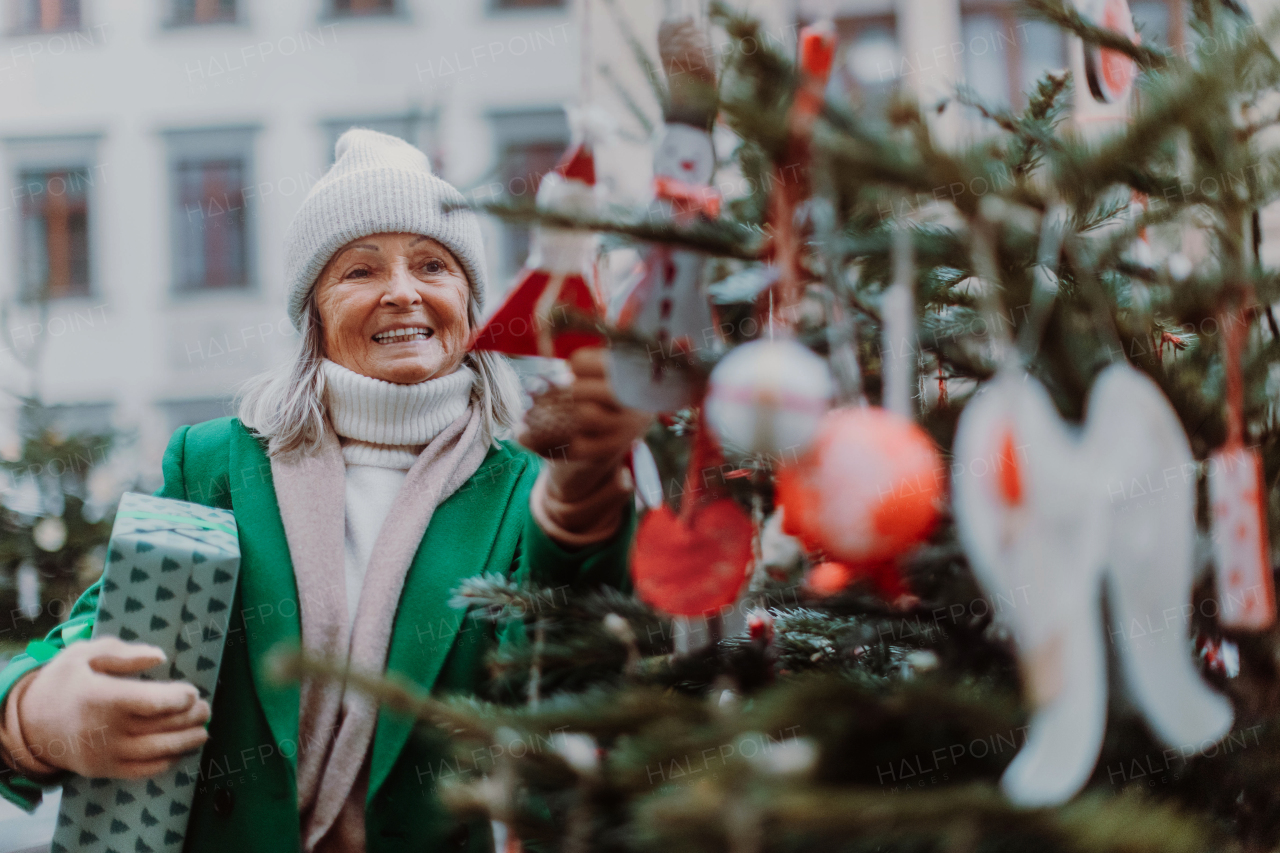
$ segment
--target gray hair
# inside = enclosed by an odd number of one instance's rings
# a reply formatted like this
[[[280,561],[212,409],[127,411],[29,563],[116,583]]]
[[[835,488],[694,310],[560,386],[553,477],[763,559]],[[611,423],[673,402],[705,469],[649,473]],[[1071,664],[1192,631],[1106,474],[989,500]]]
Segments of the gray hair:
[[[267,453],[272,457],[311,452],[318,449],[325,426],[324,379],[321,367],[324,357],[322,329],[314,287],[302,316],[299,345],[291,361],[249,379],[238,389],[236,406],[239,419],[249,429],[268,440]],[[504,355],[488,351],[470,351],[463,361],[476,374],[471,394],[472,405],[479,408],[486,433],[492,441],[508,437],[521,416],[522,408],[519,379]],[[472,329],[480,327],[480,306],[469,288],[468,315]]]

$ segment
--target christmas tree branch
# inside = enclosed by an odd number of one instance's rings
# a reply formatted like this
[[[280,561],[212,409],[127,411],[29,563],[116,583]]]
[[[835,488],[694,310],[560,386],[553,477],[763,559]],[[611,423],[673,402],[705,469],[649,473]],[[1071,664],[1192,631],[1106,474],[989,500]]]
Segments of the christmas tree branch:
[[[1072,6],[1060,0],[1021,0],[1020,5],[1023,12],[1029,17],[1050,22],[1077,35],[1086,42],[1127,55],[1142,67],[1148,69],[1161,69],[1171,64],[1175,58],[1169,53],[1159,49],[1135,43],[1122,33],[1095,25],[1087,20]]]
[[[616,208],[598,215],[586,215],[546,209],[527,202],[494,202],[466,205],[446,205],[446,211],[466,207],[513,222],[570,230],[593,231],[626,236],[639,241],[667,244],[700,251],[707,254],[753,261],[758,256],[763,235],[757,230],[726,219],[708,220],[698,218],[688,223],[679,222],[652,207],[645,209]]]

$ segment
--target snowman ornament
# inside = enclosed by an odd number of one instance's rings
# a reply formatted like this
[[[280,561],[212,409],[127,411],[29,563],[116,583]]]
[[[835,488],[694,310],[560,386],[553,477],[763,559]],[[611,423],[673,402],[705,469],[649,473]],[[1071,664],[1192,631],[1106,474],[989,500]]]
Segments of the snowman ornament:
[[[702,280],[706,256],[693,250],[663,245],[648,245],[637,275],[624,291],[613,324],[649,343],[643,346],[613,347],[610,352],[610,377],[616,397],[626,406],[653,412],[669,412],[698,404],[703,390],[699,379],[677,365],[680,359],[704,348],[719,348],[720,340]],[[697,58],[712,55],[704,33],[692,19],[666,20],[658,37],[670,85],[667,120],[656,141],[654,160],[653,204],[671,219],[686,224],[699,218],[714,219],[719,215],[720,197],[711,185],[716,159],[710,131],[717,107],[707,91],[714,92],[714,69],[697,64]]]
[[[611,372],[615,393],[626,406],[656,412],[672,411],[696,404],[701,392],[695,379],[670,363],[670,359],[718,342],[710,305],[702,284],[705,256],[697,251],[655,244],[647,248],[639,276],[628,288],[615,322],[621,328],[653,341],[649,348],[615,348],[610,352]],[[686,124],[674,122],[665,125],[655,155],[654,201],[670,218],[687,221],[698,216],[713,218],[718,214],[719,198],[709,186],[715,162],[710,133]]]

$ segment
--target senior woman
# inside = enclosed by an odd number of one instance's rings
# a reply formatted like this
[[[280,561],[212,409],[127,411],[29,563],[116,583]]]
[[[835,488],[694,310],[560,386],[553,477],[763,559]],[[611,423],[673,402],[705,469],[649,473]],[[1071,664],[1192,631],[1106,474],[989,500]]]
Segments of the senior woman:
[[[11,769],[0,781],[0,794],[30,808],[63,770],[93,777],[145,778],[182,761],[197,786],[185,843],[187,851],[396,850],[488,849],[487,836],[449,818],[434,791],[442,744],[410,736],[413,723],[334,681],[306,680],[300,687],[276,684],[268,674],[268,652],[288,642],[369,670],[393,672],[435,692],[473,692],[484,678],[483,657],[498,637],[447,604],[451,590],[462,578],[492,571],[534,578],[539,584],[623,585],[632,506],[623,459],[646,418],[617,404],[608,390],[599,351],[581,351],[573,363],[576,434],[558,459],[547,463],[500,438],[519,417],[515,374],[499,355],[466,352],[481,310],[485,282],[479,226],[455,189],[432,174],[423,153],[393,137],[357,128],[338,140],[335,164],[310,192],[287,235],[288,306],[302,342],[294,362],[253,382],[243,396],[239,416],[178,429],[165,452],[161,495],[234,510],[243,560],[213,709],[187,684],[122,678],[161,662],[159,649],[108,638],[64,644],[58,629],[47,640],[61,650],[44,664],[20,655],[0,675],[0,752]],[[77,602],[70,621],[93,619],[97,584]]]

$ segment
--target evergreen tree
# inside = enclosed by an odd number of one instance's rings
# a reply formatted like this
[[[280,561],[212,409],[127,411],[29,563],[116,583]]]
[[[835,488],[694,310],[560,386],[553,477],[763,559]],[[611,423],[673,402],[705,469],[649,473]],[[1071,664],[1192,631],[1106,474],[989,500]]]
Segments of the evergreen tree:
[[[1187,851],[1272,849],[1280,841],[1280,630],[1241,631],[1217,619],[1208,559],[1176,641],[1198,650],[1201,674],[1235,706],[1234,728],[1219,743],[1180,751],[1158,742],[1120,689],[1112,690],[1105,743],[1086,790],[1063,806],[1017,808],[996,785],[1024,743],[1031,711],[1014,643],[999,613],[1019,600],[983,594],[949,514],[928,539],[893,562],[906,592],[892,593],[870,573],[832,595],[815,593],[813,553],[758,564],[740,607],[751,611],[746,634],[721,637],[712,618],[711,642],[676,651],[682,626],[629,594],[605,591],[527,589],[497,577],[474,578],[456,593],[472,619],[524,625],[531,640],[492,659],[492,695],[465,701],[422,696],[391,681],[357,676],[357,683],[453,739],[457,759],[439,776],[448,804],[460,812],[490,814],[522,838],[576,851],[1007,850]],[[1091,385],[1106,365],[1125,359],[1154,380],[1172,402],[1198,461],[1225,443],[1230,429],[1224,321],[1243,323],[1243,438],[1262,453],[1268,526],[1280,521],[1280,441],[1275,408],[1280,329],[1269,305],[1280,299],[1280,278],[1258,263],[1256,213],[1280,192],[1280,157],[1259,141],[1280,119],[1270,95],[1280,83],[1280,66],[1259,29],[1230,4],[1193,3],[1199,47],[1181,56],[1094,26],[1060,0],[1029,0],[1025,11],[1136,61],[1140,88],[1129,124],[1100,140],[1074,133],[1067,104],[1081,81],[1053,73],[1040,80],[1022,112],[1000,111],[964,91],[940,105],[896,99],[882,116],[825,101],[799,162],[790,116],[805,81],[788,58],[769,48],[756,23],[722,6],[712,16],[730,39],[718,85],[719,120],[739,136],[738,166],[757,191],[729,201],[720,220],[689,223],[621,209],[590,216],[494,204],[500,215],[698,249],[721,260],[711,268],[722,318],[757,317],[779,271],[778,175],[801,165],[813,190],[786,225],[800,235],[794,327],[799,340],[834,362],[853,341],[857,373],[838,376],[841,398],[879,404],[885,387],[884,298],[895,278],[895,242],[906,231],[914,258],[914,363],[943,392],[917,396],[915,412],[949,463],[957,422],[977,386],[998,372],[1000,349],[1035,340],[1020,351],[1064,418],[1079,423]],[[749,457],[717,470],[733,498],[759,522],[774,510],[776,460]],[[649,439],[664,483],[682,482],[696,412],[660,419]],[[991,133],[960,147],[941,143],[929,115],[967,109],[983,117]],[[1062,249],[1052,263],[1058,293],[1048,305],[1037,291],[1042,225],[1063,211]],[[673,368],[705,374],[719,352],[668,353]],[[1176,244],[1193,229],[1210,248],[1198,262],[1184,258]],[[663,348],[601,323],[615,347]],[[295,661],[292,671],[334,672],[322,661]],[[745,342],[745,322],[729,322],[731,346]],[[1208,553],[1210,519],[1201,500],[1200,537]],[[1133,251],[1148,228],[1152,258]]]

